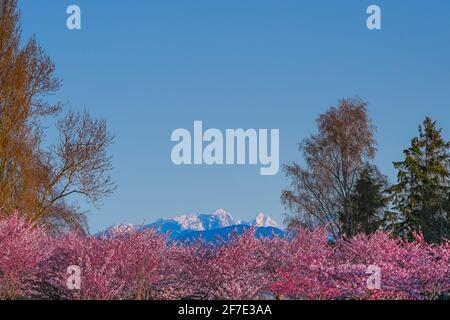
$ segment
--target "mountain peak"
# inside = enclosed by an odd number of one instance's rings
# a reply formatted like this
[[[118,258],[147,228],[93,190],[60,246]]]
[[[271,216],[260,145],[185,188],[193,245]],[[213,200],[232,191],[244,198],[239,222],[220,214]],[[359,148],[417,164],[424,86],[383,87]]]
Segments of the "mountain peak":
[[[271,227],[280,228],[280,226],[271,218],[263,213],[259,213],[251,223],[252,226],[261,227]]]
[[[223,209],[219,209],[215,211],[211,214],[214,216],[227,217],[227,218],[232,216],[231,215],[231,214],[225,210]]]
[[[203,230],[208,230],[221,228],[226,227],[228,227],[236,224],[236,222],[229,212],[226,211],[222,209],[217,210],[211,214],[203,214],[197,215],[197,218],[203,227]]]

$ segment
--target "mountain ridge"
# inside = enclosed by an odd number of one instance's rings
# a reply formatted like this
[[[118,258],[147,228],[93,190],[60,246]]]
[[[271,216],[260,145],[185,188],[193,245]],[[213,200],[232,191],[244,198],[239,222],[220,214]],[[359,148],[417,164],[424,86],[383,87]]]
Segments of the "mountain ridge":
[[[283,229],[272,218],[260,212],[252,221],[247,222],[240,220],[234,219],[231,214],[223,209],[219,209],[209,214],[199,213],[201,214],[185,214],[170,218],[163,218],[145,226],[147,228],[154,228],[165,233],[169,231],[175,232],[192,231],[206,231],[224,228],[232,226],[245,225],[256,227],[271,227],[279,229]]]
[[[153,228],[159,232],[166,234],[173,240],[184,242],[194,242],[201,239],[207,242],[226,242],[234,234],[241,235],[243,232],[255,228],[255,235],[260,238],[265,237],[273,237],[277,236],[282,237],[285,231],[270,216],[260,213],[252,220],[246,221],[236,219],[228,212],[223,209],[218,209],[212,213],[184,214],[170,218],[161,218],[152,223],[138,227],[130,225],[125,226],[125,229],[136,229],[141,230]],[[116,226],[108,229],[109,230],[120,229],[121,231],[124,227]],[[100,235],[106,235],[108,231],[97,234]]]
[[[200,214],[185,214],[170,218],[165,218],[159,219],[155,222],[144,226],[144,228],[153,228],[168,235],[171,239],[182,242],[194,242],[201,239],[207,242],[226,242],[234,234],[241,234],[245,231],[255,227],[255,235],[260,238],[267,237],[283,236],[284,232],[277,222],[267,215],[260,213],[252,220],[247,222],[242,220],[234,219],[232,215],[223,209],[219,209],[209,214],[202,213]]]

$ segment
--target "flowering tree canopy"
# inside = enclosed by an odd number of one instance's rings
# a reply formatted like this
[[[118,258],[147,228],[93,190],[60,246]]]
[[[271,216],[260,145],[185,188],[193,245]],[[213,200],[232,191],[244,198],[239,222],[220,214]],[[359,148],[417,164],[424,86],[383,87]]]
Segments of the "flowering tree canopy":
[[[448,241],[440,245],[428,245],[420,234],[415,234],[415,242],[393,237],[387,233],[377,232],[369,236],[360,235],[330,243],[325,229],[308,230],[300,228],[281,238],[257,238],[254,229],[245,231],[242,235],[235,234],[219,245],[200,241],[195,243],[179,243],[171,241],[164,235],[152,229],[138,230],[129,226],[116,227],[102,236],[88,236],[72,233],[56,236],[48,234],[43,228],[16,213],[0,222],[0,298],[11,299],[28,297],[50,299],[195,299],[258,299],[269,293],[275,298],[304,299],[435,299],[450,291],[449,248]],[[375,279],[375,286],[371,285],[371,279]]]

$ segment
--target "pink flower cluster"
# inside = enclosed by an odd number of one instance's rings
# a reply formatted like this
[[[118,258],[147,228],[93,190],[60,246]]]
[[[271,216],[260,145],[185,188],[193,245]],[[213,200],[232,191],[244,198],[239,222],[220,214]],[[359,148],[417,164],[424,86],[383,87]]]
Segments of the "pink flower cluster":
[[[72,233],[52,237],[40,226],[16,215],[0,221],[0,298],[6,299],[25,298],[60,299],[258,299],[269,297],[287,299],[435,299],[450,292],[449,242],[436,246],[426,244],[421,236],[417,234],[415,242],[408,242],[381,232],[368,236],[362,235],[329,243],[325,229],[309,230],[299,229],[281,238],[256,238],[252,229],[241,235],[235,235],[219,246],[201,242],[189,244],[173,242],[154,230],[137,231],[129,227],[116,227],[104,236],[86,236]],[[79,274],[73,273],[71,266],[78,268]],[[370,285],[374,278],[375,287]]]

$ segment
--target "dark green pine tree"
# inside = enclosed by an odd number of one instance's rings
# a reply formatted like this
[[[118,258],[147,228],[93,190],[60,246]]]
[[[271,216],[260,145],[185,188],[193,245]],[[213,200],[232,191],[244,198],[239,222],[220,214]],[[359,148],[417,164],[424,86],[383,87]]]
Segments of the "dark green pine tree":
[[[405,160],[393,163],[398,172],[398,179],[397,184],[390,188],[393,201],[393,208],[397,216],[394,227],[399,234],[411,237],[412,231],[421,231],[428,242],[438,243],[449,236],[450,182],[450,142],[446,142],[442,136],[442,130],[436,128],[436,123],[427,117],[424,122],[419,128],[419,136],[412,140],[410,148],[404,150]]]
[[[352,236],[359,233],[370,234],[381,228],[384,222],[384,212],[388,202],[384,194],[387,187],[387,179],[373,166],[367,166],[360,175],[355,185],[354,191],[351,196],[351,204],[350,217],[345,217],[345,221],[342,222],[346,236]]]

